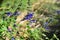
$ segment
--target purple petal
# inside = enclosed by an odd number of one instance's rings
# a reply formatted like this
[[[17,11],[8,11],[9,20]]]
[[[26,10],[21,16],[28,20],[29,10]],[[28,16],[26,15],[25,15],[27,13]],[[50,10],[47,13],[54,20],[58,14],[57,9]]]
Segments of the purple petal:
[[[15,40],[15,38],[13,36],[11,40]]]
[[[14,15],[19,15],[20,13],[21,12],[18,11],[14,12],[13,16]]]
[[[44,27],[47,27],[48,26],[48,22],[45,22],[44,25]]]
[[[44,29],[48,30],[51,28],[47,27]]]
[[[60,14],[60,10],[55,11],[59,14]]]
[[[9,16],[11,16],[13,14],[10,12],[5,13]]]
[[[36,20],[32,20],[29,22],[33,23],[37,21]]]
[[[31,19],[33,16],[33,14],[30,14],[26,15],[25,19],[28,20],[26,19]]]

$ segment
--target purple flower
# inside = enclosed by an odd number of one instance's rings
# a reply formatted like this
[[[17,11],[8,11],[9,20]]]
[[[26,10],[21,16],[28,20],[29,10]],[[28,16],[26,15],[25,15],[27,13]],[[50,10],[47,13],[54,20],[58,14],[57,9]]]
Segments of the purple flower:
[[[51,29],[49,27],[45,27],[46,31],[47,30]]]
[[[45,22],[44,25],[44,27],[48,27],[48,22]]]
[[[30,14],[26,15],[24,19],[29,20],[33,17],[33,14],[32,13],[28,13]]]
[[[46,30],[50,30],[49,25],[48,27],[48,22],[46,22],[44,23],[44,27]]]
[[[5,13],[9,16],[11,16],[13,14],[10,12]]]
[[[30,20],[31,23],[35,23],[37,21],[35,20]]]
[[[15,40],[14,36],[13,38],[12,36],[11,40]]]
[[[60,10],[55,11],[59,14],[60,14]]]
[[[20,13],[21,12],[15,11],[13,15],[19,15]]]

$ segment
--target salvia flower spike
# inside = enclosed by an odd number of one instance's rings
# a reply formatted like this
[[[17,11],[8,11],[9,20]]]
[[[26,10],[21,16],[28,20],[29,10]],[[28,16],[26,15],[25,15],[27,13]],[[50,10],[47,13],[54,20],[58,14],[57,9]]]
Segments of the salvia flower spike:
[[[26,21],[27,20],[29,20],[33,17],[33,13],[27,13],[29,14],[25,16]]]

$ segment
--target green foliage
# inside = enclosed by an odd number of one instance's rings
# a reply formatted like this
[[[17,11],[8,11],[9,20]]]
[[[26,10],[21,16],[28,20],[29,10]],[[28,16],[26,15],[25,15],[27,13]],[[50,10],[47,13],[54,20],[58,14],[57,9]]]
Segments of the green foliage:
[[[15,22],[16,23],[16,19],[15,18],[17,18],[18,15],[17,16],[12,15],[12,16],[7,16],[6,12],[12,12],[12,14],[17,10],[19,10],[19,11],[24,11],[24,10],[27,10],[28,11],[29,8],[26,7],[32,7],[32,4],[38,1],[37,0],[31,0],[29,1],[30,2],[30,5],[27,4],[28,0],[2,0],[0,5],[0,40],[4,40],[4,36],[9,38],[10,40],[11,38],[15,34],[17,35],[17,31],[19,31],[20,32],[20,30],[18,30],[19,28],[18,26],[22,27],[25,24],[21,25],[21,24],[16,24],[17,25],[17,27],[15,27],[13,26]],[[50,22],[46,25],[52,26],[55,25],[60,22],[59,21],[58,18],[60,18],[60,15],[59,15],[56,13],[56,10],[60,9],[60,6],[59,5],[60,3],[55,3],[55,4],[52,4],[52,3],[46,3],[41,7],[41,9],[40,9],[39,10],[37,9],[37,12],[36,13],[37,15],[40,15],[43,14],[43,17],[40,17],[38,16],[39,18],[36,17],[37,20],[39,20],[36,22],[36,25],[38,22],[41,23],[41,26],[38,27],[38,28],[35,28],[36,29],[30,30],[31,27],[29,25],[26,26],[27,29],[27,32],[25,32],[28,36],[26,39],[28,39],[28,40],[44,40],[42,36],[45,36],[47,40],[47,39],[50,40],[48,37],[48,36],[45,35],[44,33],[41,32],[46,32],[43,25],[45,22]],[[15,37],[16,40],[19,39],[19,40],[25,40],[25,37],[23,37],[24,35],[23,36],[18,35],[18,37]],[[12,32],[8,32],[8,30],[7,27],[10,25],[12,26]],[[51,40],[54,40],[55,37],[57,40],[59,40],[59,38],[57,38],[57,35],[54,34],[53,37],[51,38]],[[3,20],[3,16],[6,18]],[[52,21],[49,20],[51,19],[52,16]],[[47,20],[46,18],[48,18]],[[41,5],[42,5],[42,4]],[[45,10],[46,10],[46,11]],[[34,19],[34,18],[33,18]],[[30,21],[30,20],[29,20]],[[42,29],[43,29],[43,30]],[[24,32],[23,32],[24,33]]]

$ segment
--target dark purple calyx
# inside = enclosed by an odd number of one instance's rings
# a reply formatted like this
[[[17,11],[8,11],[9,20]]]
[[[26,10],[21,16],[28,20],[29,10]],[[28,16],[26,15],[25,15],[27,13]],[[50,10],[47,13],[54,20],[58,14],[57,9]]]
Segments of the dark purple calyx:
[[[11,16],[13,14],[10,12],[5,13],[8,15],[6,16]]]
[[[60,14],[60,10],[55,11],[58,13],[56,14]]]
[[[13,15],[15,15],[15,16],[20,14],[20,12],[19,11],[15,11]]]

